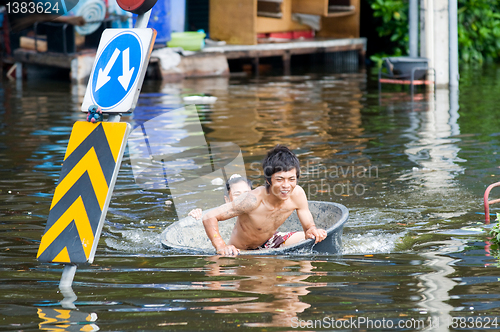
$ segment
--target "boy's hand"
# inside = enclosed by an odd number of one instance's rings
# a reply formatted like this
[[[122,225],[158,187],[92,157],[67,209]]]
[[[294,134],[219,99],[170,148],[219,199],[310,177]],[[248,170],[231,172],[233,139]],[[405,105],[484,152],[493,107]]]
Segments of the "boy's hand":
[[[316,226],[313,226],[307,230],[305,234],[305,238],[308,239],[310,238],[315,239],[315,244],[322,241],[327,237],[327,233],[325,230],[321,229],[317,229]]]
[[[200,220],[202,217],[202,210],[198,208],[199,209],[194,209],[191,211],[190,211],[188,215],[191,216],[197,220]]]
[[[226,246],[217,250],[217,254],[225,256],[237,256],[240,252],[239,248],[238,250],[234,245],[226,245]]]

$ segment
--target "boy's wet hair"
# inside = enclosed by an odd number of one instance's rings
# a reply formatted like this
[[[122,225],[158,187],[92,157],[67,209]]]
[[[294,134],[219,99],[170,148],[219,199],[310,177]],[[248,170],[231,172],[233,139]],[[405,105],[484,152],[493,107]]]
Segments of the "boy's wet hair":
[[[291,170],[295,168],[296,172],[297,180],[300,176],[300,168],[299,161],[295,154],[284,145],[277,145],[268,152],[267,156],[264,160],[262,164],[265,179],[265,183],[266,189],[269,189],[271,182],[271,178],[274,173],[285,171],[286,172]]]
[[[231,186],[234,184],[241,182],[246,182],[248,185],[250,189],[252,189],[252,185],[251,181],[245,178],[238,174],[233,174],[227,181],[226,183],[226,187],[225,196],[229,197],[229,193],[231,190]]]

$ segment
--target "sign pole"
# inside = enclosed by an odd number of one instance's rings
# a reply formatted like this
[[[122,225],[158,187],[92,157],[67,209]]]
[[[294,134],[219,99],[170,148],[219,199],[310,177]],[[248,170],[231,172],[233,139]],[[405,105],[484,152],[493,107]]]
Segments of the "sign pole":
[[[47,223],[38,251],[37,258],[40,262],[63,263],[64,267],[59,286],[62,293],[70,294],[68,301],[73,302],[76,297],[71,288],[78,264],[87,264],[93,261],[109,204],[131,128],[130,124],[120,122],[122,112],[133,112],[138,99],[156,36],[156,30],[146,28],[156,0],[116,0],[121,8],[139,15],[134,29],[106,29],[101,37],[94,64],[82,107],[82,112],[88,112],[87,121],[78,121],[74,124],[68,144],[58,184],[54,193]],[[109,115],[107,122],[88,117],[95,115],[91,109],[100,107],[102,112]]]
[[[65,264],[64,267],[61,278],[59,286],[60,289],[65,288],[71,287],[76,271],[78,265],[70,264]]]
[[[134,28],[147,28],[148,23],[150,18],[152,8],[146,12],[144,14],[138,15]]]
[[[115,114],[110,114],[108,118],[108,122],[120,122],[122,113],[117,113]]]

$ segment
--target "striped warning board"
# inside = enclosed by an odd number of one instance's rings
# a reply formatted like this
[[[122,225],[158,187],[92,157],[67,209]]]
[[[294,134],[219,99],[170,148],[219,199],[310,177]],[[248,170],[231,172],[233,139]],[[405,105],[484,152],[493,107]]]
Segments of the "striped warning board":
[[[92,262],[116,179],[130,130],[130,125],[124,122],[103,122],[96,124],[85,122],[76,122],[73,127],[64,160],[58,185],[55,190],[45,230],[38,252],[37,259],[42,262],[71,263],[75,264]]]

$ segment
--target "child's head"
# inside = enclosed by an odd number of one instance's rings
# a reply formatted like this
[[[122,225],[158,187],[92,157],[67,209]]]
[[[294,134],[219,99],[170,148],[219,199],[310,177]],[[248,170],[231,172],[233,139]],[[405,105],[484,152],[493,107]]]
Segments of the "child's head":
[[[243,193],[248,192],[252,190],[250,181],[238,174],[233,174],[226,183],[226,187],[225,200],[227,202],[232,202],[235,198],[239,196]]]

